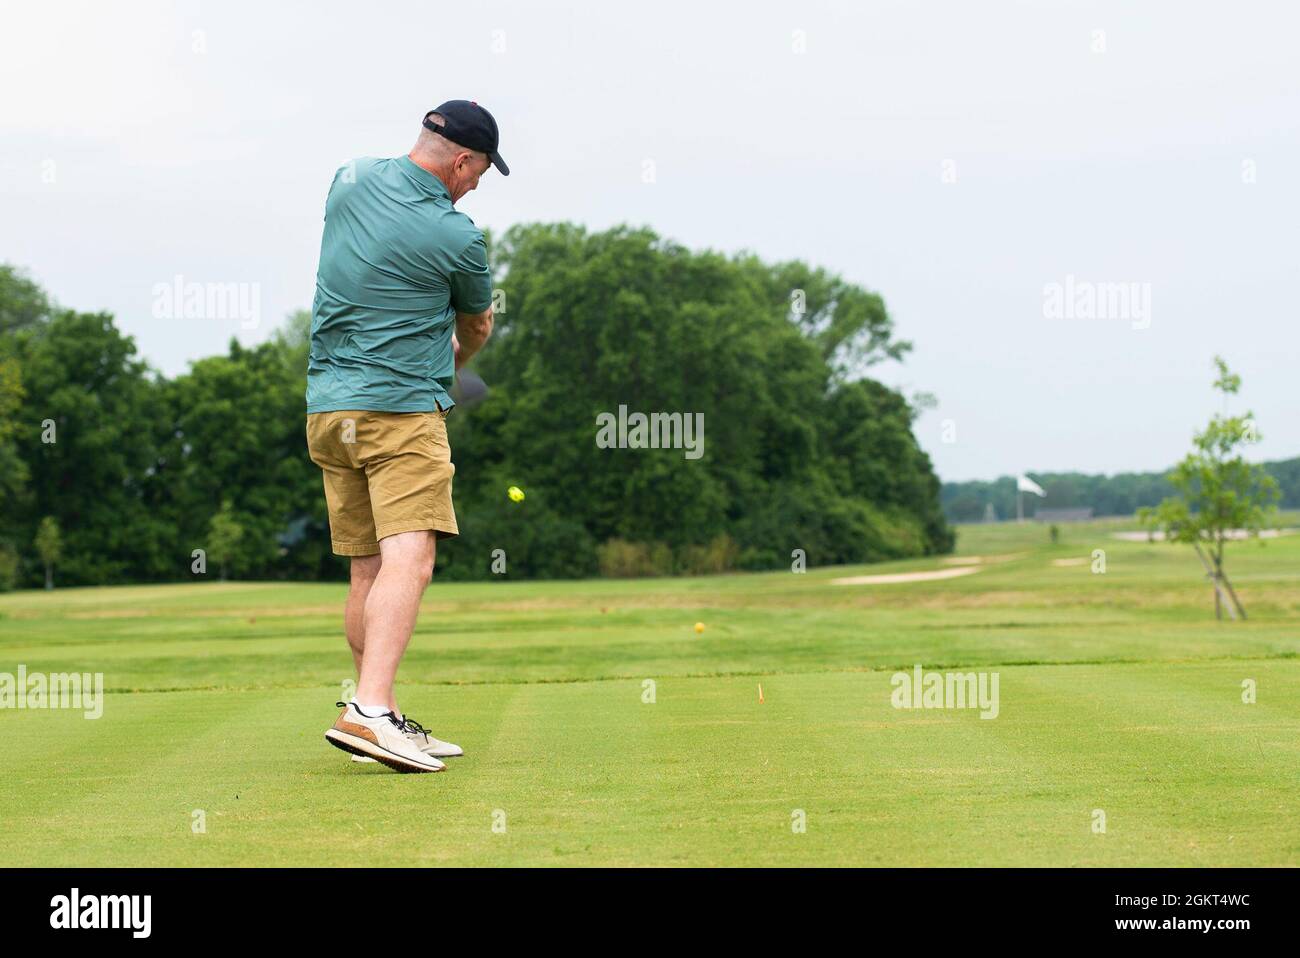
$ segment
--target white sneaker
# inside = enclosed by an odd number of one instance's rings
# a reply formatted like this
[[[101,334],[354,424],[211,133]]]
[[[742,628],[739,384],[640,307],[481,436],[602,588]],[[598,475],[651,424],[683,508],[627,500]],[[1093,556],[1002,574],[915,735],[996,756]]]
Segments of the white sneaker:
[[[463,750],[460,746],[434,738],[417,722],[406,717],[403,721],[407,736],[424,754],[435,758],[458,757],[464,754]],[[367,755],[355,754],[351,757],[353,762],[362,763],[372,763],[376,761]]]
[[[464,755],[463,750],[459,745],[434,738],[429,731],[408,716],[404,720],[408,736],[424,754],[435,758],[458,757]]]
[[[444,763],[420,750],[410,739],[404,722],[388,711],[378,716],[366,716],[351,703],[336,703],[344,709],[333,726],[325,732],[326,740],[337,747],[356,756],[366,756],[400,772],[435,772],[445,769]]]

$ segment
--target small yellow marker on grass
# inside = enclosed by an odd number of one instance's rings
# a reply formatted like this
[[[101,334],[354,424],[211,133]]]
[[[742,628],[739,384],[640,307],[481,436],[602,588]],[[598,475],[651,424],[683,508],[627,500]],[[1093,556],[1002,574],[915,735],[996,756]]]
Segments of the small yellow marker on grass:
[[[702,633],[705,629],[705,625],[701,622],[697,622],[694,626],[694,631],[698,634]]]
[[[758,696],[760,704],[764,704],[764,698],[761,683],[758,683]]]

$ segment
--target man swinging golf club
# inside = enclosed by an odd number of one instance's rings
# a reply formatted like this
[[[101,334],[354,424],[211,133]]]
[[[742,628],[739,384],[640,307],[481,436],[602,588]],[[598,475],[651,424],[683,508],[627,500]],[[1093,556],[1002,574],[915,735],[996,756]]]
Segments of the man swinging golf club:
[[[474,188],[490,166],[510,174],[498,151],[498,126],[490,113],[473,101],[452,100],[426,115],[417,144],[406,157],[355,160],[337,171],[327,199],[312,323],[307,386],[307,434],[310,457],[322,470],[333,552],[351,558],[350,587],[343,620],[358,675],[356,694],[326,734],[326,740],[360,760],[375,760],[403,773],[440,771],[445,757],[462,755],[461,747],[441,740],[399,710],[394,691],[395,674],[413,632],[423,591],[432,579],[436,541],[458,535],[452,500],[453,473],[445,419],[454,402],[449,395],[456,371],[480,350],[492,332],[492,284],[483,233],[453,204]]]

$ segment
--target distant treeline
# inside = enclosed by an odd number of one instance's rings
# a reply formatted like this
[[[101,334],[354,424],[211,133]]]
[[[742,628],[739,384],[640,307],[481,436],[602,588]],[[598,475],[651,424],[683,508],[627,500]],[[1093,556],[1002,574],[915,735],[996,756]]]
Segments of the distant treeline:
[[[495,335],[473,364],[492,389],[483,404],[449,416],[460,538],[439,544],[437,575],[456,578],[525,577],[658,574],[789,567],[799,549],[810,566],[949,552],[954,537],[939,508],[939,481],[911,433],[916,411],[903,395],[861,375],[873,362],[906,354],[879,297],[802,263],[765,264],[754,257],[688,251],[645,230],[618,228],[596,234],[568,224],[515,226],[492,251],[498,297]],[[193,362],[187,373],[167,379],[142,362],[111,316],[57,309],[37,285],[10,267],[0,267],[0,583],[39,587],[50,554],[58,586],[194,579],[195,551],[203,549],[209,575],[264,579],[339,579],[347,565],[330,553],[321,477],[306,452],[304,391],[310,317],[300,312],[267,342]],[[602,448],[596,441],[599,415],[620,409],[703,415],[703,456],[680,449]],[[518,485],[527,498],[513,503],[505,490]]]
[[[1038,509],[1091,508],[1095,516],[1126,516],[1134,514],[1139,507],[1154,506],[1174,492],[1167,479],[1167,472],[1127,473],[1110,476],[1075,473],[1030,473],[1047,494],[1045,499],[1026,492],[1023,497],[1024,515],[1033,517]],[[1014,518],[1017,514],[1015,477],[1006,476],[993,481],[975,481],[942,484],[941,498],[945,517],[954,522],[984,520],[990,503],[997,519]],[[1262,464],[1264,469],[1277,480],[1281,490],[1280,508],[1300,508],[1300,458]]]

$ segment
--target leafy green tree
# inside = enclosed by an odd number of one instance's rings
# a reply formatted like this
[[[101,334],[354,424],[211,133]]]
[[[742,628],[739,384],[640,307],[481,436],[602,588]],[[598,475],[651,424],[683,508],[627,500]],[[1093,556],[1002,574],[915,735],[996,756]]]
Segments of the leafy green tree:
[[[110,316],[63,310],[46,322],[26,326],[14,335],[11,349],[21,367],[23,395],[17,415],[16,445],[29,476],[21,511],[12,518],[17,541],[31,543],[40,517],[52,516],[62,529],[76,529],[76,536],[65,542],[59,569],[66,584],[101,584],[156,577],[169,547],[170,530],[164,517],[149,508],[143,493],[150,471],[156,464],[155,424],[160,420],[158,379],[137,356],[134,341],[116,329]],[[41,573],[33,564],[27,577],[35,585]]]
[[[9,264],[0,264],[0,339],[21,329],[32,327],[48,321],[53,310],[47,295],[40,286],[29,278],[24,272]]]
[[[228,355],[209,357],[192,363],[190,371],[164,385],[164,409],[159,418],[160,465],[150,484],[151,500],[171,524],[176,543],[173,554],[185,557],[208,535],[207,519],[237,490],[236,518],[246,532],[237,552],[240,572],[258,578],[315,578],[340,575],[346,568],[330,554],[320,470],[309,460],[305,436],[305,354],[295,355],[295,345],[276,338],[249,349],[232,340]]]
[[[0,345],[0,507],[5,515],[15,515],[23,494],[27,477],[27,467],[19,452],[18,437],[23,425],[20,417],[25,393],[22,383],[21,370],[18,358],[14,355],[5,355],[6,350],[12,350],[12,346]],[[36,423],[28,423],[28,428],[34,428]]]
[[[296,310],[288,316],[282,326],[276,330],[272,337],[272,341],[276,346],[282,357],[287,369],[298,371],[303,378],[304,393],[308,357],[309,353],[312,316],[310,310]]]
[[[861,380],[842,386],[830,395],[824,431],[827,467],[838,479],[838,488],[849,491],[852,497],[868,498],[875,505],[893,509],[897,515],[910,515],[919,523],[924,535],[923,553],[930,554],[951,551],[956,538],[946,523],[939,505],[939,483],[927,454],[918,446],[912,433],[912,410],[902,395],[872,380]]]
[[[1224,545],[1239,530],[1255,536],[1270,520],[1278,494],[1277,482],[1260,467],[1244,461],[1242,448],[1260,439],[1251,412],[1241,416],[1214,415],[1206,428],[1194,436],[1194,449],[1170,472],[1169,479],[1177,493],[1154,508],[1141,508],[1139,518],[1150,527],[1162,529],[1168,540],[1193,545],[1214,587],[1216,617],[1222,618],[1224,605],[1232,617],[1247,616],[1223,568]],[[1242,378],[1231,372],[1222,357],[1214,358],[1218,374],[1213,387],[1226,397],[1238,394]]]
[[[62,556],[62,537],[58,522],[53,516],[46,516],[41,521],[34,542],[38,554],[44,566],[45,576],[45,587],[48,591],[54,588],[53,569]]]
[[[784,262],[768,267],[755,257],[742,257],[739,263],[763,277],[773,300],[784,300],[789,307],[790,317],[807,339],[815,345],[836,382],[846,382],[863,375],[869,367],[887,359],[900,360],[912,349],[911,343],[894,338],[893,325],[882,298],[819,268],[813,268],[799,261]],[[925,393],[920,399],[924,402],[934,399]]]
[[[23,511],[28,471],[19,449],[18,437],[24,429],[34,429],[36,424],[22,419],[24,391],[16,331],[46,322],[51,308],[48,299],[40,287],[11,265],[0,263],[0,515],[17,516]],[[18,575],[17,553],[5,532],[0,532],[0,544],[7,544],[7,566],[13,579]]]
[[[0,542],[0,592],[8,591],[14,588],[18,578],[19,559],[16,549],[8,542]]]
[[[227,572],[232,560],[237,556],[239,547],[246,531],[236,518],[230,500],[222,502],[221,509],[210,519],[208,539],[208,551],[212,559],[218,563],[220,570],[220,578],[223,582],[227,580]]]
[[[880,359],[904,355],[908,344],[893,340],[891,321],[878,297],[801,264],[765,265],[755,257],[691,252],[646,230],[621,227],[595,234],[568,223],[513,226],[494,248],[498,285],[506,296],[491,344],[474,362],[494,392],[471,413],[448,418],[457,470],[458,510],[472,516],[516,481],[580,522],[594,543],[664,544],[686,568],[723,533],[739,546],[738,564],[750,569],[788,564],[791,549],[804,548],[815,564],[951,549],[952,535],[938,506],[938,482],[911,432],[914,411],[896,391],[851,376]],[[621,406],[629,413],[676,412],[703,419],[703,456],[687,459],[682,450],[603,449],[595,443],[599,414],[618,415]],[[455,555],[474,535],[462,522],[462,537],[442,549]]]

